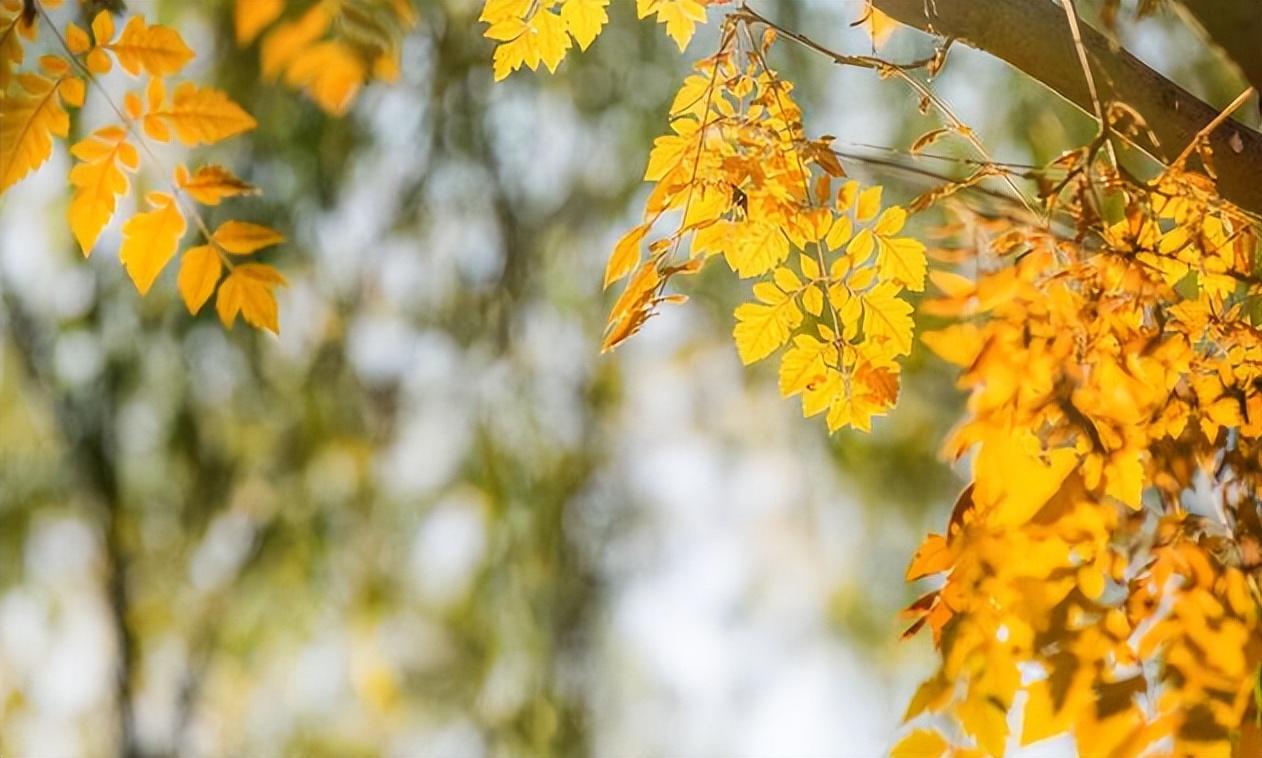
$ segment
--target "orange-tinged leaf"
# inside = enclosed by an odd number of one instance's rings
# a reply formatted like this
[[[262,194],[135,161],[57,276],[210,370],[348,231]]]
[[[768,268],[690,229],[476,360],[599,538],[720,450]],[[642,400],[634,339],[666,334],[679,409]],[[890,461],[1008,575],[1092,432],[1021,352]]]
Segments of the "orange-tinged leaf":
[[[178,73],[195,55],[176,30],[160,25],[148,26],[140,15],[133,15],[117,40],[102,46],[113,52],[124,69],[133,75],[138,75],[143,71],[154,76],[164,76]]]
[[[59,90],[65,80],[55,80],[31,73],[17,74],[17,85],[2,96],[0,111],[0,194],[44,163],[52,154],[52,136],[64,138],[69,134],[69,117],[62,105]]]
[[[236,221],[227,221],[218,227],[211,237],[214,243],[230,253],[238,255],[248,255],[266,247],[278,244],[284,241],[284,236],[271,228],[256,224]]]
[[[921,545],[914,556],[907,570],[905,580],[912,581],[947,570],[954,564],[954,555],[948,546],[946,538],[942,535],[930,534]]]
[[[211,246],[203,245],[188,250],[183,255],[177,281],[178,288],[189,312],[195,316],[213,293],[222,273],[222,263],[218,254]]]
[[[649,224],[643,224],[636,227],[622,237],[616,246],[608,262],[604,279],[604,288],[608,288],[611,284],[623,278],[633,270],[640,260],[640,244],[649,229]]]
[[[236,266],[220,286],[216,306],[217,312],[224,325],[231,329],[239,313],[252,326],[278,333],[278,307],[273,288],[286,282],[272,267],[261,264],[243,264]]]
[[[155,206],[155,210],[137,214],[123,226],[123,241],[120,253],[121,260],[129,275],[142,295],[147,293],[162,270],[174,255],[186,228],[186,222],[174,198],[160,193],[151,193],[149,200]]]
[[[258,188],[240,179],[227,169],[215,164],[207,164],[198,168],[190,174],[184,166],[177,167],[176,172],[177,185],[196,201],[205,205],[216,206],[225,198],[237,196],[258,194]]]

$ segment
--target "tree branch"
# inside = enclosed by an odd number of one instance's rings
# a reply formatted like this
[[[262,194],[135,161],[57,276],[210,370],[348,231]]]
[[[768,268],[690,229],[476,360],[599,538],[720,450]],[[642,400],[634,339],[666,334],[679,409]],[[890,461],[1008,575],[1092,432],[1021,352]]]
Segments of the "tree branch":
[[[900,22],[931,33],[953,37],[1000,58],[1039,81],[1093,117],[1091,96],[1076,57],[1074,42],[1061,8],[1050,0],[873,0],[875,7]],[[1126,137],[1130,142],[1160,162],[1168,164],[1195,138],[1198,132],[1217,117],[1219,111],[1157,73],[1127,51],[1114,48],[1102,34],[1088,26],[1082,26],[1082,41],[1106,98],[1127,103],[1142,115],[1159,142],[1154,144],[1144,135]],[[1262,214],[1262,135],[1231,119],[1212,131],[1209,141],[1216,155],[1219,194],[1247,211]],[[1199,0],[1208,5],[1217,0]]]

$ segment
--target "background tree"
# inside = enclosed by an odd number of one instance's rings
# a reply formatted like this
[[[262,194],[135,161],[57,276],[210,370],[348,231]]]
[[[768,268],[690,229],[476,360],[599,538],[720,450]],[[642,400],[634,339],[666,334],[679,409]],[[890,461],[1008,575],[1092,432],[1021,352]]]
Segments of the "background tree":
[[[719,738],[671,708],[635,730],[628,703],[640,702],[624,664],[650,568],[708,555],[711,567],[732,565],[715,539],[736,518],[780,536],[740,560],[771,568],[729,584],[780,585],[791,570],[808,594],[707,586],[689,605],[716,606],[728,618],[765,610],[800,661],[810,649],[785,622],[785,608],[807,608],[802,625],[869,645],[894,669],[892,573],[912,548],[904,516],[952,491],[949,472],[931,461],[947,421],[957,412],[947,365],[973,390],[964,424],[948,439],[950,457],[970,452],[969,481],[944,537],[930,537],[908,575],[944,575],[913,611],[942,649],[942,669],[912,698],[912,714],[941,713],[898,749],[907,754],[1004,752],[1008,714],[1026,690],[1023,738],[1072,729],[1086,745],[1134,750],[1248,751],[1256,665],[1250,518],[1254,244],[1249,172],[1254,132],[1158,78],[1091,29],[1131,30],[1131,8],[1059,6],[1047,1],[874,5],[946,39],[899,37],[875,55],[843,23],[863,14],[684,1],[638,3],[672,39],[631,21],[629,6],[588,1],[492,4],[482,13],[502,50],[531,25],[546,47],[494,54],[476,38],[480,8],[422,7],[419,22],[399,2],[136,7],[151,25],[203,30],[188,75],[223,93],[258,123],[208,156],[266,193],[202,211],[214,241],[218,214],[246,210],[251,223],[284,230],[291,243],[267,253],[289,284],[275,321],[253,312],[259,326],[282,327],[280,343],[177,314],[177,298],[190,299],[174,265],[141,302],[101,252],[78,264],[69,227],[40,217],[71,168],[55,143],[50,165],[5,194],[5,743],[17,751],[566,753],[750,748],[756,737],[733,728]],[[642,340],[599,362],[592,238],[632,229],[615,248],[605,282],[631,272],[629,294],[616,301],[607,347],[645,326],[667,279],[696,274],[687,315],[655,318]],[[1141,40],[1174,40],[1193,53],[1169,73],[1209,101],[1240,108],[1246,83],[1168,14],[1143,23]],[[830,428],[866,427],[900,395],[898,410],[869,437],[791,427],[758,372],[740,386],[734,363],[772,354],[792,337],[779,388],[825,416]],[[38,37],[34,51],[82,57],[89,67],[100,4],[7,5],[7,42],[32,8],[46,31],[75,21],[89,42]],[[65,629],[101,630],[108,693],[94,690],[91,663],[67,702],[44,664],[68,645]],[[958,43],[974,44],[1012,62],[1100,118],[1102,128],[1010,77]],[[112,252],[141,189],[166,188],[171,172],[141,168],[97,246]],[[737,351],[711,337],[733,306],[749,296],[706,258],[721,257],[741,276],[760,276],[752,302],[738,305]],[[671,139],[657,141],[648,165],[653,192],[636,196],[649,138],[673,111]],[[77,145],[105,103],[69,111],[64,136]],[[492,87],[516,62],[559,69],[557,80],[514,78]],[[690,79],[670,48],[692,43],[707,56]],[[5,82],[9,118],[34,80]],[[909,235],[891,201],[926,212]],[[879,506],[866,514],[837,501],[850,491]],[[728,680],[755,703],[773,687]],[[932,360],[911,339],[913,305]],[[98,74],[120,88],[129,85],[119,66]],[[652,625],[684,630],[670,613]]]

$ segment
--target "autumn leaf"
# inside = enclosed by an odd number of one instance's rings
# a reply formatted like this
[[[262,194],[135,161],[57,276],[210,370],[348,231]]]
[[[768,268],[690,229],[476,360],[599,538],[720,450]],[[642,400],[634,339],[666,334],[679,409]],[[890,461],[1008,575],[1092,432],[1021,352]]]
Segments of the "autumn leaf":
[[[566,30],[578,44],[581,50],[586,50],[600,33],[602,28],[608,21],[606,9],[609,0],[564,0],[560,14]]]
[[[147,293],[162,270],[174,255],[186,228],[185,219],[174,198],[164,193],[150,193],[148,200],[155,210],[136,214],[123,227],[123,241],[120,252],[121,261],[142,296]]]
[[[204,245],[187,250],[182,257],[180,269],[177,280],[177,286],[190,314],[196,315],[201,308],[214,292],[222,273],[222,263],[218,253],[210,246]]]
[[[160,25],[147,25],[141,16],[133,15],[117,40],[102,46],[114,53],[122,67],[133,75],[139,75],[142,71],[154,76],[163,76],[179,73],[195,55],[176,30]]]
[[[155,139],[165,141],[167,137],[166,126],[173,128],[177,139],[185,145],[194,146],[214,143],[255,128],[258,123],[238,105],[220,91],[207,87],[200,87],[191,82],[184,82],[176,88],[169,103],[165,103],[165,96],[159,80],[153,80],[149,87],[150,109],[145,118],[145,131]]]
[[[285,279],[273,268],[267,265],[250,263],[236,266],[220,285],[216,305],[218,315],[225,326],[231,329],[239,313],[251,326],[275,333],[279,332],[277,303],[274,291],[276,287],[285,285]]]
[[[69,116],[62,105],[60,90],[69,80],[66,76],[54,79],[31,73],[21,73],[16,76],[16,89],[10,89],[0,101],[3,106],[0,110],[0,194],[43,164],[52,155],[53,137],[68,137],[70,123]]]
[[[755,287],[755,294],[760,302],[741,304],[735,311],[736,323],[733,334],[740,358],[747,365],[765,358],[788,341],[793,330],[801,321],[803,316],[792,296],[765,282],[766,286]]]
[[[175,176],[177,186],[197,202],[211,206],[219,205],[223,199],[238,196],[259,194],[258,188],[238,178],[227,168],[214,164],[207,164],[190,173],[184,165],[177,166]]]
[[[122,127],[110,126],[98,130],[90,137],[71,147],[72,154],[81,161],[71,171],[69,181],[75,188],[68,212],[71,229],[85,256],[90,254],[102,230],[114,215],[117,199],[128,192],[129,182],[120,165],[134,172],[139,166],[139,156],[135,148],[127,140],[128,133]]]
[[[868,337],[887,344],[894,355],[904,355],[910,353],[912,345],[913,322],[911,318],[912,306],[897,296],[899,288],[889,283],[883,282],[861,297],[863,308],[863,330]]]
[[[284,0],[235,0],[234,26],[237,43],[241,47],[252,42],[267,27],[280,17],[284,10]]]
[[[227,221],[218,227],[212,235],[212,241],[227,252],[238,255],[249,255],[261,249],[284,242],[284,237],[280,233],[267,227],[251,223],[235,221]]]

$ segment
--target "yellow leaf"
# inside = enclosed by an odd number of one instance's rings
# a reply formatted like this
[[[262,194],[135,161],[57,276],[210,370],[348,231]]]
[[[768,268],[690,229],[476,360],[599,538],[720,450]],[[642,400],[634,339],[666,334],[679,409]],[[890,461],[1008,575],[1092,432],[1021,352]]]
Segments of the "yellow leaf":
[[[136,15],[131,17],[117,41],[102,46],[114,53],[122,67],[133,75],[139,75],[143,70],[153,76],[164,76],[178,73],[195,55],[175,29],[159,25],[147,26],[143,18]]]
[[[905,577],[906,581],[912,581],[947,570],[954,564],[954,556],[948,545],[947,540],[942,535],[930,534],[917,550],[907,570]]]
[[[217,205],[225,198],[236,196],[258,194],[258,188],[238,178],[227,169],[215,164],[208,164],[200,167],[190,174],[184,166],[177,167],[176,176],[177,185],[196,201],[203,204],[212,206]]]
[[[912,345],[912,334],[914,326],[911,316],[912,306],[897,296],[899,289],[891,283],[883,282],[861,296],[863,307],[863,327],[867,339],[886,343],[893,351],[893,355],[904,355],[910,353]]]
[[[978,327],[970,322],[952,325],[941,330],[921,334],[921,341],[946,362],[965,367],[972,365],[983,347],[983,338]]]
[[[874,48],[879,49],[899,26],[898,22],[869,4],[866,10],[863,20],[863,28],[868,34]]]
[[[839,250],[851,240],[853,231],[853,224],[848,216],[842,215],[835,220],[825,239],[826,246],[831,250]]]
[[[331,26],[333,19],[326,4],[319,3],[312,6],[297,20],[282,24],[268,34],[262,43],[260,51],[260,68],[264,77],[270,79],[278,77],[293,59],[319,39]],[[248,3],[253,0],[241,0]]]
[[[222,272],[222,263],[218,253],[209,246],[203,245],[188,250],[183,255],[177,281],[178,288],[190,313],[195,315],[214,292]]]
[[[608,261],[604,279],[604,288],[608,288],[611,284],[623,278],[634,269],[640,259],[640,243],[650,228],[647,223],[634,228],[620,239]]]
[[[737,307],[735,314],[737,321],[733,334],[740,358],[747,365],[766,357],[787,342],[793,329],[800,325],[803,315],[792,298],[782,295],[782,300],[776,304],[756,303],[745,303]]]
[[[251,223],[235,221],[227,221],[218,227],[212,236],[213,242],[229,253],[240,255],[248,255],[266,247],[282,243],[285,238],[279,232],[267,227]]]
[[[96,14],[91,23],[91,27],[95,44],[99,46],[105,45],[113,40],[115,33],[115,26],[112,14],[107,10],[101,10]]]
[[[277,19],[284,10],[284,0],[236,0],[234,14],[234,20],[236,39],[238,46],[246,46],[255,39],[261,31]]]
[[[68,216],[72,231],[85,256],[89,255],[102,230],[109,222],[115,211],[117,197],[128,192],[129,182],[117,163],[121,154],[124,164],[134,169],[136,165],[133,147],[126,142],[126,131],[118,127],[105,127],[72,147],[71,152],[81,161],[70,171],[69,180],[75,189],[68,211]]]
[[[252,326],[278,333],[278,308],[273,288],[286,282],[272,267],[261,264],[243,264],[235,267],[220,286],[216,306],[217,312],[224,325],[231,329],[239,313]]]
[[[886,239],[878,237],[878,269],[883,278],[900,283],[913,291],[923,291],[926,272],[925,246],[915,239],[907,238]]]
[[[71,23],[66,27],[65,34],[68,50],[75,55],[82,55],[92,48],[92,44],[85,30],[74,23]]]
[[[291,87],[304,91],[324,110],[334,115],[344,115],[357,96],[367,77],[367,71],[362,61],[349,47],[337,41],[328,41],[314,45],[295,56],[286,69],[285,80]]]
[[[946,741],[938,732],[924,729],[917,729],[902,739],[890,752],[890,758],[940,758],[946,752],[948,745]]]
[[[906,211],[898,206],[891,206],[882,212],[873,227],[874,234],[884,237],[891,237],[901,231],[905,224],[907,216]]]
[[[882,188],[879,184],[868,188],[859,193],[855,210],[856,221],[865,222],[875,217],[880,208]]]
[[[155,206],[155,210],[136,214],[123,227],[123,241],[120,253],[121,260],[129,275],[142,295],[147,293],[161,271],[174,255],[186,228],[185,220],[173,198],[161,193],[153,193],[151,200]]]
[[[695,25],[706,21],[706,8],[699,0],[637,0],[637,13],[640,18],[644,18],[653,13],[657,15],[658,22],[666,24],[668,35],[675,41],[681,52],[686,48],[695,32]]]
[[[725,251],[725,258],[732,269],[742,278],[762,275],[787,258],[789,251],[789,242],[780,228],[774,224],[762,222],[747,222],[737,225],[733,230],[733,237]]]
[[[807,389],[811,384],[824,378],[827,372],[825,356],[831,345],[810,335],[800,334],[793,338],[793,347],[786,351],[781,361],[779,373],[779,388],[783,397],[791,397]]]
[[[211,144],[255,128],[258,122],[222,92],[208,87],[200,88],[190,82],[184,82],[177,87],[169,105],[159,105],[156,109],[151,101],[149,115],[146,119],[146,132],[150,129],[149,121],[170,125],[181,142],[189,146]],[[151,95],[151,100],[159,91],[159,87]],[[162,137],[151,134],[156,140]]]
[[[17,76],[18,87],[4,94],[0,109],[0,194],[44,163],[52,154],[52,136],[66,138],[69,130],[69,117],[62,105],[58,91],[64,80],[55,80],[31,73],[22,73]]]
[[[567,31],[579,45],[580,50],[585,50],[592,43],[608,20],[606,9],[609,0],[565,0],[560,15]]]

